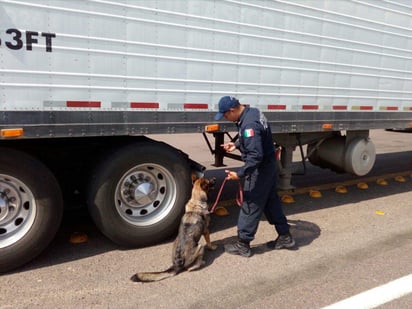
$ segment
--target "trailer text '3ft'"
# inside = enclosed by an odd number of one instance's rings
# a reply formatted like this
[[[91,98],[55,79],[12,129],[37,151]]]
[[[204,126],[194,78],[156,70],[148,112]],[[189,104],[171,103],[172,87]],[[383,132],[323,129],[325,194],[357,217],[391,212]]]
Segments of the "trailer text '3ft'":
[[[52,52],[52,42],[56,35],[55,33],[40,32],[34,31],[21,31],[14,28],[10,28],[5,31],[5,37],[0,37],[0,46],[4,46],[12,50],[19,50],[25,47],[26,51],[31,51],[34,44],[41,44],[41,41],[44,41],[45,45],[45,52]]]

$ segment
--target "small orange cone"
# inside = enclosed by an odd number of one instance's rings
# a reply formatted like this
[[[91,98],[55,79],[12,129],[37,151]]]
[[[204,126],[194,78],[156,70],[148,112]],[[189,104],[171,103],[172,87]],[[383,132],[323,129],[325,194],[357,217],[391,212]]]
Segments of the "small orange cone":
[[[225,207],[220,206],[216,208],[214,212],[216,215],[221,216],[225,216],[229,215],[229,213]]]
[[[294,203],[295,201],[293,197],[289,195],[284,195],[281,197],[281,201],[284,203]]]
[[[404,182],[406,182],[406,179],[402,176],[396,176],[395,179],[395,181],[403,183]]]
[[[377,179],[376,183],[379,185],[384,186],[388,185],[388,183],[385,179],[381,178],[382,179]]]
[[[343,194],[348,192],[346,187],[341,185],[339,186],[337,186],[335,190],[335,192],[340,193],[342,193]]]
[[[318,198],[322,197],[322,195],[320,191],[314,190],[310,190],[309,192],[309,196],[313,198]]]
[[[361,182],[357,184],[357,188],[360,189],[364,190],[367,189],[368,189],[368,184],[363,182]]]
[[[80,232],[74,232],[70,237],[70,241],[71,243],[76,244],[84,243],[88,241],[88,237],[87,234]]]

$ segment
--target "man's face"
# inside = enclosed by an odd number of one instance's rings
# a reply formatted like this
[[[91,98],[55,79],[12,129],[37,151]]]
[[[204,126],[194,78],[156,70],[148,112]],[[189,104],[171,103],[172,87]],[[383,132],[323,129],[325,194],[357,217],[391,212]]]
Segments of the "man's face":
[[[224,113],[225,120],[226,119],[230,121],[235,122],[238,120],[238,117],[236,109],[232,108],[230,109]]]

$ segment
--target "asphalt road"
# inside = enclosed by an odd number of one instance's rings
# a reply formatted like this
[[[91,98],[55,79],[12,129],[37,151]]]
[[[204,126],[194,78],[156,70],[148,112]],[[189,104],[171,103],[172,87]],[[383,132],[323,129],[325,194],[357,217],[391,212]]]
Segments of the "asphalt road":
[[[293,193],[294,203],[284,205],[285,212],[292,226],[292,232],[298,244],[297,250],[268,251],[264,243],[277,237],[273,229],[263,218],[252,246],[254,255],[249,259],[225,254],[222,245],[235,239],[238,208],[233,202],[235,185],[231,184],[225,192],[224,204],[229,212],[228,216],[212,216],[211,239],[220,247],[215,251],[206,253],[206,266],[199,271],[181,274],[161,282],[145,284],[131,282],[129,278],[134,272],[163,270],[171,264],[171,241],[145,248],[124,250],[103,237],[84,212],[67,213],[64,222],[54,242],[41,256],[23,268],[0,277],[0,308],[320,308],[402,277],[412,274],[412,177],[412,133],[399,133],[383,131],[373,131],[372,138],[376,144],[378,155],[374,169],[367,177],[359,178],[346,175],[338,175],[327,170],[309,166],[306,176],[298,176],[293,180],[298,189]],[[214,161],[200,135],[191,135],[181,138],[171,135],[157,137],[181,148],[193,158],[208,167],[206,177],[215,176],[222,182],[225,168],[236,168],[242,163],[226,159],[227,167],[210,167]],[[412,308],[412,293],[385,304],[380,308]],[[88,235],[88,242],[81,244],[69,243],[70,234],[77,231],[84,232]],[[311,198],[304,188],[320,189],[322,198]],[[337,184],[347,184],[348,194],[335,193],[334,188]],[[356,182],[365,181],[370,187],[366,190],[357,189]],[[389,183],[385,186],[378,185],[375,180],[384,176]],[[406,181],[398,182],[393,178],[402,174]]]

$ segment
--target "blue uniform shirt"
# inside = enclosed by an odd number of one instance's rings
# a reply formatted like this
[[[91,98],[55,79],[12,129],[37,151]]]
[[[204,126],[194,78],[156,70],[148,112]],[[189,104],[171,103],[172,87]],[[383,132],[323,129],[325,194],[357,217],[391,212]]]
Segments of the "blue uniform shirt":
[[[242,178],[250,174],[264,162],[271,160],[275,160],[275,151],[273,143],[271,130],[266,118],[262,112],[256,108],[249,107],[245,107],[237,124],[239,131],[239,138],[236,142],[236,146],[240,151],[242,160],[245,164],[239,169],[237,173],[240,178]]]

